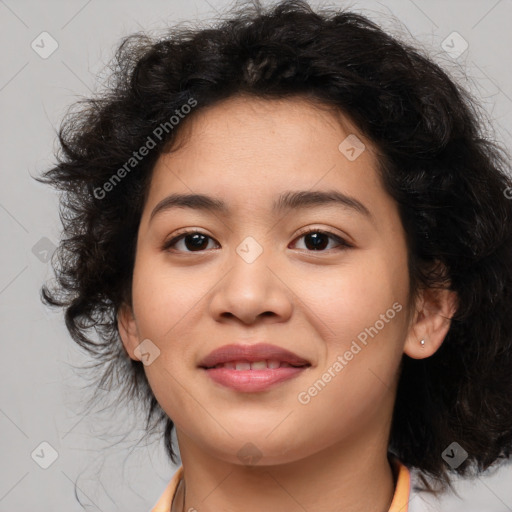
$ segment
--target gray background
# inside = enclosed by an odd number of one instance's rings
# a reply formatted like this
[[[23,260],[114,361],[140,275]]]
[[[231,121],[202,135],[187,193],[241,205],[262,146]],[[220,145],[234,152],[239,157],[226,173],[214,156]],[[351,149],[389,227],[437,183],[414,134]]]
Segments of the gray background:
[[[171,1],[28,1],[0,0],[2,63],[0,70],[0,133],[2,148],[0,203],[2,250],[0,256],[0,307],[2,334],[0,405],[0,511],[82,511],[75,497],[75,490],[87,510],[136,512],[151,509],[175,469],[166,460],[162,444],[155,438],[143,439],[143,424],[133,411],[108,408],[103,415],[90,415],[80,409],[83,405],[85,380],[72,368],[89,360],[77,351],[64,326],[61,313],[45,310],[39,299],[39,287],[52,276],[48,258],[59,238],[58,198],[55,192],[31,179],[52,164],[56,143],[55,132],[67,107],[82,95],[89,95],[121,36],[143,29],[156,31],[176,22],[214,16],[229,3],[221,0]],[[385,28],[426,48],[434,59],[477,96],[493,120],[495,139],[510,148],[512,127],[512,69],[509,51],[512,47],[512,0],[435,1],[418,0],[354,1],[349,4],[338,0],[335,5],[348,5],[375,20]],[[446,496],[439,511],[512,511],[512,468],[509,464],[498,471],[456,485],[465,502]],[[30,46],[44,30],[59,44],[57,50],[45,59]],[[456,30],[469,46],[459,57],[443,50],[443,40],[460,53],[462,43],[451,34]],[[50,462],[51,450],[41,443],[48,442],[59,456],[46,470],[36,463]],[[400,20],[404,28],[397,27],[393,15]],[[44,44],[45,51],[51,47],[48,37]]]

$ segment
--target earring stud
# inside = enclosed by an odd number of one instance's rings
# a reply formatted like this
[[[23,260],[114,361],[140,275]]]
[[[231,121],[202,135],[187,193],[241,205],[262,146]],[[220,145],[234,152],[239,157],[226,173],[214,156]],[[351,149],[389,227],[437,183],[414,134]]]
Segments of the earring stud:
[[[423,339],[421,339],[420,342],[421,347],[424,348],[425,344],[425,340]]]

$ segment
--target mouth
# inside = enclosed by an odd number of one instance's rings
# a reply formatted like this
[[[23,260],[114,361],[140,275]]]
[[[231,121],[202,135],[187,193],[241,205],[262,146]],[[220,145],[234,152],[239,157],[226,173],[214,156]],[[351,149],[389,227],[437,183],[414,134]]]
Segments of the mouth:
[[[302,368],[311,366],[309,363],[305,364],[292,364],[274,359],[275,360],[264,360],[251,362],[246,360],[223,362],[225,363],[219,363],[214,366],[199,366],[207,370],[222,368],[238,371],[257,371],[282,368]]]
[[[282,367],[301,367],[311,365],[309,361],[286,349],[273,345],[261,343],[253,345],[248,345],[236,344],[226,345],[214,350],[199,363],[199,368],[210,369],[221,367],[236,370],[255,370],[276,369]]]
[[[198,366],[216,383],[242,392],[254,392],[263,391],[298,375],[311,366],[310,362],[289,351],[273,345],[262,344],[248,346],[244,345],[228,345],[214,351],[205,358]]]

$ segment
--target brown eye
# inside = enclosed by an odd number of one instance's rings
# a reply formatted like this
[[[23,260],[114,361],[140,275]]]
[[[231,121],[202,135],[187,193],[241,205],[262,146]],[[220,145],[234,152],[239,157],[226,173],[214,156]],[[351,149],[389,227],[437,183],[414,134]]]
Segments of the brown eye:
[[[203,233],[196,231],[189,231],[180,234],[164,243],[161,250],[169,250],[173,248],[172,252],[182,252],[186,253],[197,252],[202,252],[213,247],[208,247],[209,241],[213,241],[213,238]],[[332,233],[316,229],[310,229],[299,236],[296,240],[303,238],[306,252],[315,251],[325,252],[336,247],[341,250],[351,247],[344,239]],[[328,246],[334,242],[336,244],[333,248]]]
[[[208,241],[213,239],[207,235],[196,231],[190,231],[181,234],[164,243],[162,250],[168,250],[176,245],[178,252],[198,252],[206,250],[208,247]]]
[[[303,238],[306,251],[325,251],[331,240],[333,241],[343,248],[351,247],[352,246],[340,237],[331,233],[317,229],[312,229],[301,234],[296,240]],[[333,247],[329,247],[330,250]]]

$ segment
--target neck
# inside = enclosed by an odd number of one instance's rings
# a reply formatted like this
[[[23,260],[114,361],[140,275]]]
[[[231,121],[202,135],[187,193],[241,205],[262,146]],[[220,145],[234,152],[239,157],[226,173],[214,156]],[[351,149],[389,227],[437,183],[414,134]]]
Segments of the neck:
[[[387,456],[387,443],[381,443],[382,449],[376,451],[374,443],[347,441],[320,451],[308,457],[285,464],[273,465],[258,464],[251,466],[230,463],[205,453],[204,449],[197,447],[182,432],[177,431],[184,471],[185,482],[181,482],[180,489],[174,500],[180,512],[184,500],[183,511],[194,510],[209,512],[221,510],[228,512],[240,511],[253,512],[264,510],[280,510],[295,511],[314,510],[318,512],[361,512],[369,510],[387,512],[393,498],[395,486],[394,475]]]

